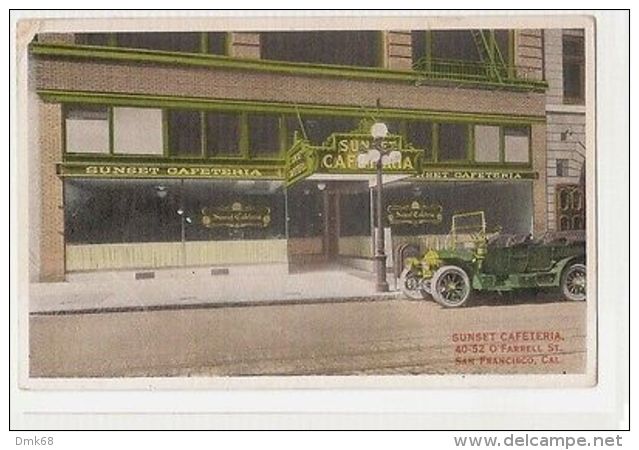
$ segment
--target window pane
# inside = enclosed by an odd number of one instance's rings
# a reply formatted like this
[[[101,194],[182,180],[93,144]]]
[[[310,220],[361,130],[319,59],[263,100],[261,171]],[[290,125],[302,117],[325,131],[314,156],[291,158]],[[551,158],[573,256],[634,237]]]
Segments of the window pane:
[[[261,57],[265,59],[287,61],[362,66],[378,66],[378,32],[370,31],[317,31],[315,32],[261,32]]]
[[[505,63],[508,64],[510,51],[509,40],[509,30],[495,30],[494,34],[497,46],[502,56]]]
[[[514,127],[512,128],[505,128],[504,131],[505,161],[508,162],[525,163],[529,163],[529,129],[525,127]]]
[[[432,155],[432,124],[428,122],[418,121],[408,121],[406,126],[408,143],[417,149],[422,149],[425,151],[424,155],[425,159],[431,159]]]
[[[419,65],[419,68],[423,70],[425,65],[420,64],[420,60],[426,56],[426,31],[411,31],[412,55],[413,65]]]
[[[74,153],[109,153],[109,132],[108,111],[107,107],[99,106],[73,106],[66,109],[65,129],[66,133],[66,151]]]
[[[109,40],[110,34],[106,33],[76,33],[75,36],[75,40],[77,44],[84,45],[108,46]]]
[[[261,157],[277,155],[280,149],[279,136],[279,119],[277,116],[255,115],[248,115],[249,135],[249,147],[251,156]]]
[[[583,37],[575,36],[564,36],[562,43],[563,45],[563,80],[564,98],[569,103],[583,103],[585,86],[584,85],[584,67],[585,63],[584,48],[584,42]]]
[[[199,33],[165,32],[144,32],[140,33],[117,33],[117,39],[118,45],[122,47],[144,49],[196,53],[200,52],[200,48],[201,42]]]
[[[208,54],[226,55],[226,48],[227,32],[209,32],[208,35]]]
[[[169,139],[170,155],[183,156],[201,156],[202,152],[201,145],[202,145],[201,114],[197,111],[168,111]]]
[[[285,228],[285,206],[283,186],[282,182],[243,180],[239,181],[184,180],[185,215],[192,221],[186,225],[186,241],[242,240],[284,238],[286,233]]]
[[[478,162],[499,162],[500,158],[500,128],[496,126],[475,126],[475,160]]]
[[[240,154],[240,116],[236,114],[220,113],[207,113],[207,152],[208,156],[236,156]]]
[[[583,98],[582,70],[582,66],[577,63],[564,63],[563,72],[563,78],[564,96],[575,99]]]
[[[467,160],[467,142],[468,126],[461,124],[445,124],[443,123],[439,125],[439,152],[438,156],[440,161],[455,160]]]
[[[65,203],[65,241],[71,244],[95,244],[137,242],[178,242],[180,238],[180,217],[177,213],[180,203],[180,188],[179,181],[171,180],[81,180],[66,180],[64,189]]]
[[[470,30],[449,30],[445,31],[432,31],[432,37],[433,41],[432,48],[434,58],[458,60],[471,61],[481,61],[480,56],[472,34]]]
[[[114,108],[113,112],[114,142],[114,153],[127,154],[162,155],[163,151],[162,111],[158,109],[130,108]]]
[[[313,145],[322,145],[332,133],[345,133],[353,131],[357,126],[357,119],[348,117],[333,117],[303,116],[302,121],[308,138]],[[301,137],[302,133],[298,118],[295,116],[289,116],[287,119],[287,130],[289,142],[292,143],[293,134],[296,130]]]

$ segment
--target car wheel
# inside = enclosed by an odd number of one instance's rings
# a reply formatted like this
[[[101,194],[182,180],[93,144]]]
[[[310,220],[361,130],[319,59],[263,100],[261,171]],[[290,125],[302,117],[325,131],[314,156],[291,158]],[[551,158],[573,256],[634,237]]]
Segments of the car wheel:
[[[456,266],[444,266],[437,270],[433,277],[431,285],[431,294],[435,300],[441,305],[445,307],[460,307],[467,303],[470,297],[471,291],[470,279],[464,270]]]
[[[586,266],[583,264],[572,264],[563,272],[561,283],[561,289],[565,298],[571,301],[584,301],[586,298]]]
[[[415,272],[408,268],[407,268],[402,271],[399,280],[399,285],[402,292],[408,297],[415,300],[419,300],[426,299],[428,294],[423,288],[421,281]]]

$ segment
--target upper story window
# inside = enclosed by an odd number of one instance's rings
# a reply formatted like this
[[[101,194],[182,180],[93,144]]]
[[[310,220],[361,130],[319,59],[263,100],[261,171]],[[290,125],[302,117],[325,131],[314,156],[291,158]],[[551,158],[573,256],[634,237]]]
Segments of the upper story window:
[[[113,151],[117,154],[163,155],[163,136],[162,109],[139,108],[113,107]]]
[[[117,44],[121,47],[143,49],[195,53],[200,51],[201,42],[199,33],[165,32],[141,32],[137,33],[117,33]]]
[[[431,35],[432,37],[432,54],[433,58],[442,59],[481,62],[481,56],[471,30],[446,30],[444,31],[433,31]]]
[[[584,104],[585,98],[585,55],[584,40],[583,36],[563,35],[563,93],[564,103],[575,104]]]
[[[248,115],[248,127],[249,133],[248,137],[249,145],[249,152],[252,157],[273,157],[280,153],[279,124],[279,117],[274,115]]]
[[[261,44],[261,55],[263,59],[285,61],[372,67],[379,65],[380,32],[372,31],[313,31],[311,32],[265,32],[260,34]]]
[[[65,110],[65,133],[66,151],[70,153],[84,153],[101,154],[110,152],[109,123],[109,116],[108,107],[104,106],[78,105],[67,106]]]
[[[199,111],[181,110],[173,110],[168,112],[169,151],[171,155],[186,157],[200,157],[202,154],[202,115]]]
[[[76,33],[75,38],[75,43],[82,45],[107,46],[114,46],[126,48],[191,53],[226,54],[227,32],[133,32],[131,33]]]
[[[468,124],[439,123],[438,128],[438,157],[439,161],[463,161],[468,159]]]

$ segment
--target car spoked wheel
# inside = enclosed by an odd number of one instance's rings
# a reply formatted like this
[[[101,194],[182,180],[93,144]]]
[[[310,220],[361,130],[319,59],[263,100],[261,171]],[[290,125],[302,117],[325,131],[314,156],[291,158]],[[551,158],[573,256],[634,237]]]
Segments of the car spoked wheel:
[[[464,270],[456,266],[444,266],[437,270],[434,275],[431,285],[431,293],[434,299],[440,304],[445,307],[459,307],[464,305],[470,297],[471,289],[470,281],[468,276]]]
[[[586,266],[583,264],[573,264],[567,268],[563,275],[561,284],[562,292],[565,298],[572,301],[584,301],[586,298]]]
[[[406,268],[402,272],[400,276],[399,283],[401,289],[404,294],[408,297],[415,300],[421,300],[426,298],[429,292],[425,292],[422,288],[422,283],[416,273],[410,269]]]

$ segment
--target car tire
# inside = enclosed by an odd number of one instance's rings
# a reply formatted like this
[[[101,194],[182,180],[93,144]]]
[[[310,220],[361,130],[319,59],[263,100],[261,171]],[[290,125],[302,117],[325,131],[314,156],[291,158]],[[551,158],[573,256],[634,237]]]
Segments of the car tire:
[[[586,265],[579,263],[575,264],[570,264],[564,271],[562,275],[560,288],[564,298],[570,301],[586,301]]]
[[[399,285],[402,292],[405,295],[409,298],[415,300],[423,300],[428,298],[428,293],[419,287],[420,283],[418,278],[414,272],[409,268],[405,268],[400,275],[399,280]]]
[[[464,306],[470,298],[472,288],[468,274],[462,268],[455,266],[443,266],[436,271],[431,282],[431,294],[437,303],[447,308],[452,308]]]

